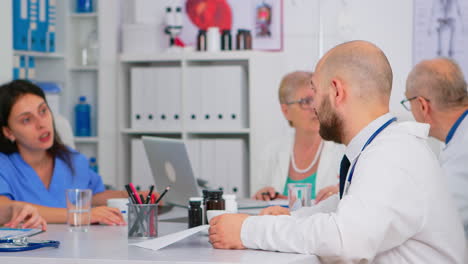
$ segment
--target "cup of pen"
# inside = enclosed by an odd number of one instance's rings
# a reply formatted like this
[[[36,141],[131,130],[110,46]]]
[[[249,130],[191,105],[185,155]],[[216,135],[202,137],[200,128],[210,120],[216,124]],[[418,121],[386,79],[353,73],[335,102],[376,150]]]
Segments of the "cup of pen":
[[[91,220],[91,211],[92,191],[89,189],[67,189],[66,192],[67,214],[67,222],[70,231],[87,232],[89,228]]]
[[[157,227],[158,219],[157,215],[158,209],[158,204],[138,204],[128,203],[128,238],[154,238],[158,236],[158,225]]]

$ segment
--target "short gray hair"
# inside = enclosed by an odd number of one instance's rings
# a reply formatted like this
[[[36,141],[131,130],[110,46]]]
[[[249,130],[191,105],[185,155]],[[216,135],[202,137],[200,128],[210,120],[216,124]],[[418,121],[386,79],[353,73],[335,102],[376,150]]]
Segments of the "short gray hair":
[[[312,72],[300,71],[295,71],[285,75],[281,81],[279,88],[278,94],[280,104],[284,104],[291,100],[294,94],[297,89],[311,84]]]
[[[448,58],[435,58],[437,59],[426,60],[422,61],[415,66],[408,76],[406,84],[406,90],[409,92],[414,93],[414,96],[424,96],[428,98],[439,108],[444,109],[468,105],[468,97],[467,84],[460,67],[456,62]]]

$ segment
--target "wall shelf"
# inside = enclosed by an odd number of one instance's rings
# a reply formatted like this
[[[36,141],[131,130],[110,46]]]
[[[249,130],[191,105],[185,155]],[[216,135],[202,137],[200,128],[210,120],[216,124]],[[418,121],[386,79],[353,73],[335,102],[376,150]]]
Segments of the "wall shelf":
[[[94,65],[92,66],[71,66],[69,69],[72,71],[98,71],[99,69],[99,67]]]
[[[39,52],[29,51],[22,51],[16,50],[12,53],[15,55],[22,56],[31,56],[36,58],[51,59],[63,59],[66,57],[63,54],[54,52],[54,53]]]
[[[83,143],[92,144],[97,143],[99,142],[99,138],[97,137],[74,137],[75,144],[76,143],[80,144]]]
[[[97,18],[98,16],[96,12],[91,12],[93,13],[73,13],[69,16],[72,18],[82,19],[91,18]]]

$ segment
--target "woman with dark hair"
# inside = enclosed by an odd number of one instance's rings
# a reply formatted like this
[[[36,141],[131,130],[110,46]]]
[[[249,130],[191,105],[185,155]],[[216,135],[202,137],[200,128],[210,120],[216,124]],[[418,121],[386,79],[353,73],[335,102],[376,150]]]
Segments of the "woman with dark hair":
[[[65,146],[56,132],[52,114],[47,104],[44,93],[40,88],[28,81],[17,80],[0,86],[0,182],[0,206],[9,204],[15,201],[22,201],[35,206],[48,223],[65,223],[67,218],[65,190],[73,188],[91,189],[93,193],[91,216],[91,221],[112,225],[125,223],[118,209],[104,206],[109,198],[129,197],[125,191],[105,191],[101,177],[89,168],[88,158],[78,152]]]

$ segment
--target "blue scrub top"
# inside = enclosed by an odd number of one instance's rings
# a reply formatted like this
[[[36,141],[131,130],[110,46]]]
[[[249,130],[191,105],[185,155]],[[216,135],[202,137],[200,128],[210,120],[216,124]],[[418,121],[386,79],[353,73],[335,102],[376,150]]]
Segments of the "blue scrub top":
[[[66,208],[65,190],[75,188],[92,189],[93,195],[105,191],[101,177],[89,168],[89,162],[85,156],[71,149],[71,158],[74,170],[74,174],[63,160],[57,157],[55,159],[53,174],[48,190],[44,185],[35,171],[26,163],[18,152],[7,155],[0,153],[0,194],[8,197],[12,200],[22,201],[49,207],[53,207]]]

